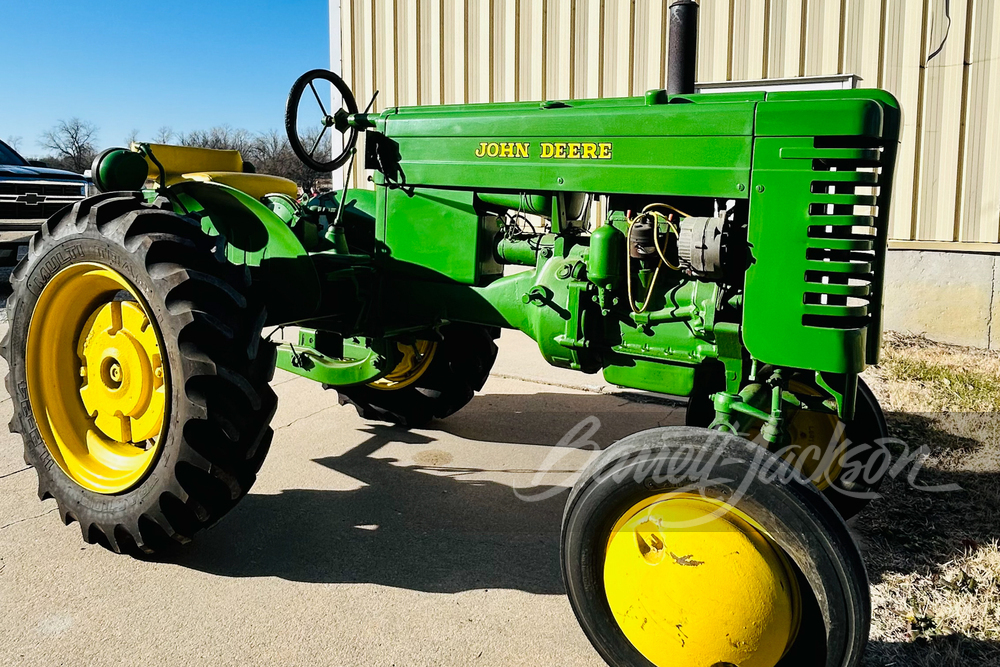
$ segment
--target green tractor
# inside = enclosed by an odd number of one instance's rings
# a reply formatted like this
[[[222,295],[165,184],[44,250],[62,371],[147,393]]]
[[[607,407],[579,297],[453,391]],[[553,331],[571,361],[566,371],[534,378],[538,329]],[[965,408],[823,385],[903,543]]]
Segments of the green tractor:
[[[275,366],[324,384],[367,418],[415,428],[458,411],[483,387],[498,351],[494,341],[502,328],[523,330],[552,365],[602,375],[613,385],[688,398],[687,425],[641,431],[597,455],[570,493],[563,518],[561,562],[566,591],[584,632],[609,665],[697,666],[858,665],[867,640],[870,605],[865,565],[844,521],[859,511],[878,487],[886,426],[877,402],[858,374],[878,359],[889,199],[901,114],[893,96],[878,90],[693,94],[693,56],[681,54],[672,65],[670,88],[630,98],[463,105],[361,112],[344,81],[326,70],[309,71],[292,86],[286,121],[292,146],[307,166],[326,172],[354,162],[357,137],[366,132],[364,166],[374,171],[374,190],[346,188],[299,204],[295,183],[256,172],[235,152],[146,144],[106,150],[96,158],[92,176],[102,192],[56,214],[44,225],[12,277],[8,333],[2,344],[15,411],[10,428],[23,436],[26,459],[38,472],[40,498],[55,498],[63,522],[78,521],[85,540],[120,552],[149,553],[188,541],[231,509],[249,491],[268,451],[276,397],[269,385]],[[316,94],[324,132],[344,134],[346,149],[329,162],[299,137],[298,108],[316,92],[316,81],[333,83],[344,106],[330,114]],[[685,48],[685,2],[673,7],[672,44]],[[274,344],[261,333],[275,326],[297,327],[297,342]]]

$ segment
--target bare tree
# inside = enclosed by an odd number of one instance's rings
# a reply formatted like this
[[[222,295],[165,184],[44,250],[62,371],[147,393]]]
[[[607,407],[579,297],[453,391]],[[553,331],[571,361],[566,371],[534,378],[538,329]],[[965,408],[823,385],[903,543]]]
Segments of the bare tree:
[[[223,125],[204,130],[196,130],[186,133],[176,133],[168,126],[161,127],[153,136],[153,143],[174,143],[184,146],[229,150],[238,150],[244,160],[253,164],[258,172],[285,177],[307,189],[316,185],[318,181],[330,175],[316,172],[307,167],[295,156],[284,133],[274,130],[258,134],[239,128]],[[330,133],[326,132],[318,144],[315,152],[317,156],[330,155]],[[317,127],[308,131],[303,140],[309,148],[316,142],[322,128]],[[134,140],[138,133],[134,131],[129,134],[128,141]]]
[[[330,177],[329,173],[317,172],[306,166],[292,152],[286,138],[285,143],[291,156],[291,162],[286,173],[280,175],[295,181],[304,187],[313,187],[321,179],[326,179]],[[331,132],[323,132],[323,127],[318,126],[307,130],[300,136],[304,147],[308,150],[313,149],[313,155],[320,160],[329,159],[324,156],[330,156],[332,151]]]
[[[252,161],[261,173],[277,174],[286,172],[289,166],[288,157],[290,150],[285,136],[274,129],[259,135],[253,143],[252,148],[244,158]]]
[[[242,153],[244,158],[253,162],[258,172],[281,176],[294,181],[305,189],[311,188],[321,179],[328,178],[327,174],[316,172],[305,166],[294,153],[284,133],[272,130],[256,136],[250,146]],[[329,132],[320,139],[320,129],[316,128],[308,132],[304,141],[309,148],[319,140],[315,155],[329,155],[330,151]]]
[[[224,125],[214,127],[208,130],[196,130],[178,137],[178,143],[185,146],[219,149],[238,150],[244,155],[248,154],[252,151],[251,147],[255,140],[254,135],[247,130],[239,128],[235,129]]]
[[[133,128],[128,134],[125,139],[125,146],[129,146],[133,143],[138,141],[138,137],[140,133],[139,129]]]
[[[153,143],[168,144],[175,136],[175,134],[171,127],[167,126],[161,126],[153,136]]]
[[[8,136],[5,142],[7,144],[16,151],[19,150],[22,140],[22,136]]]
[[[70,170],[81,173],[89,167],[96,153],[94,141],[98,129],[94,124],[73,117],[70,121],[60,120],[55,127],[43,134],[40,145],[52,152],[56,161]]]

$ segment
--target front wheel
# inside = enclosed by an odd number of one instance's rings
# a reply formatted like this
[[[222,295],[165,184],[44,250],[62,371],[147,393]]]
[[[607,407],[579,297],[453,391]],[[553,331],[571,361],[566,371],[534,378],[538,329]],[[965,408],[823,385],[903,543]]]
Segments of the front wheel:
[[[876,495],[888,470],[891,457],[884,443],[888,438],[888,429],[884,415],[876,397],[862,378],[858,378],[855,413],[853,419],[843,424],[834,414],[790,408],[787,417],[788,442],[784,447],[787,457],[799,471],[812,480],[846,520],[860,513]],[[686,414],[686,425],[706,427],[713,421],[715,412],[711,399],[704,393],[690,398]],[[824,396],[825,392],[816,382],[813,374],[801,372],[793,375],[788,388],[794,395],[814,397]],[[737,417],[739,431],[748,439],[767,447],[766,442],[760,434],[761,421],[748,417]],[[772,370],[766,366],[759,375],[764,381]]]
[[[584,470],[568,498],[562,524],[561,559],[563,578],[572,608],[590,641],[611,667],[691,666],[790,667],[802,665],[858,666],[866,644],[870,620],[869,587],[861,555],[844,522],[817,489],[774,454],[738,436],[700,428],[667,427],[633,434],[604,451]]]
[[[274,350],[259,339],[265,312],[250,296],[247,271],[216,258],[212,241],[194,222],[144,202],[139,194],[109,193],[85,200],[51,218],[32,240],[29,252],[12,276],[13,293],[8,302],[9,330],[0,348],[9,365],[7,387],[15,408],[10,428],[23,436],[25,459],[38,473],[40,499],[55,498],[63,522],[78,521],[86,542],[100,543],[114,550],[151,552],[162,546],[187,541],[199,530],[215,522],[248,492],[268,450],[276,398],[268,384],[273,371]]]

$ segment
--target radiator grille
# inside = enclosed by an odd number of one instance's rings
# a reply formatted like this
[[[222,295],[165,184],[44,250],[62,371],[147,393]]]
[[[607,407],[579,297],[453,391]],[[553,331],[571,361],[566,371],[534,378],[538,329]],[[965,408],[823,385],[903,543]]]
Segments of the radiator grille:
[[[867,365],[877,363],[881,330],[883,281],[889,208],[900,118],[898,106],[889,94],[876,90],[769,93],[765,102],[758,105],[754,140],[748,230],[750,254],[744,285],[743,338],[750,355],[762,363],[839,374],[859,373]]]
[[[824,137],[816,139],[812,167],[815,177],[810,186],[804,282],[802,325],[809,327],[840,329],[860,329],[870,324],[872,308],[871,298],[880,247],[878,198],[882,148],[878,143],[858,137]]]

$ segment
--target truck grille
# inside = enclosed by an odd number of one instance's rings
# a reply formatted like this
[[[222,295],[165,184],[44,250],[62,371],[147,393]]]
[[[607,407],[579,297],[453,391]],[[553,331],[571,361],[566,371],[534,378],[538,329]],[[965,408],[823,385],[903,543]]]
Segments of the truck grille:
[[[79,183],[67,184],[0,181],[0,196],[7,195],[19,195],[32,193],[47,196],[70,197],[83,197],[83,185]]]
[[[34,220],[47,219],[64,207],[82,199],[85,194],[85,185],[79,182],[29,181],[28,180],[0,180],[0,221],[23,220]]]
[[[0,202],[0,219],[47,219],[69,204],[65,202],[45,203],[30,206],[25,204],[21,204],[8,202]]]

